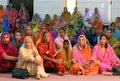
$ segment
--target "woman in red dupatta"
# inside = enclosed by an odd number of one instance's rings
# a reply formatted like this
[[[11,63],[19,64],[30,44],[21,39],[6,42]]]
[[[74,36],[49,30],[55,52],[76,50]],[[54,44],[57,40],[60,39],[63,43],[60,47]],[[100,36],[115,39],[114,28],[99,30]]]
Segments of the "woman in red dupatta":
[[[13,46],[10,42],[10,37],[9,33],[5,32],[3,32],[1,36],[0,43],[0,72],[4,72],[11,71],[13,68],[14,70],[14,66],[15,67],[18,54],[17,49],[14,47]]]
[[[58,54],[54,48],[54,43],[50,36],[49,32],[45,32],[47,31],[43,32],[43,34],[41,38],[41,41],[38,45],[38,49],[39,53],[44,60],[44,66],[46,71],[51,72],[56,72],[60,75],[63,75],[66,71],[65,66],[63,66],[61,58],[59,53],[58,51]]]

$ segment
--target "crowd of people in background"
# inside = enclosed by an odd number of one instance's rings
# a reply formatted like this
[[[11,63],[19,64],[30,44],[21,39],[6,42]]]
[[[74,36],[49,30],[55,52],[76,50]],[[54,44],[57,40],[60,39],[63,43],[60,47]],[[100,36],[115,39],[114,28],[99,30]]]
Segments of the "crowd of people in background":
[[[120,17],[116,17],[116,20],[110,23],[107,28],[105,28],[98,8],[94,8],[94,13],[90,12],[89,8],[85,8],[85,10],[84,14],[81,14],[81,13],[76,6],[72,14],[67,10],[67,7],[64,7],[63,11],[59,17],[57,14],[53,14],[53,18],[52,20],[49,14],[45,14],[45,15],[44,19],[41,18],[38,13],[34,14],[31,21],[30,19],[28,11],[25,6],[24,3],[21,3],[21,6],[19,11],[13,4],[13,6],[7,5],[5,10],[1,4],[0,7],[0,72],[7,72],[11,71],[15,68],[20,68],[27,69],[30,75],[34,76],[38,79],[44,78],[49,76],[51,72],[56,73],[61,76],[69,73],[79,75],[92,75],[104,72],[110,72],[112,68],[112,67],[117,65],[120,66],[120,59],[119,61],[120,55]]]

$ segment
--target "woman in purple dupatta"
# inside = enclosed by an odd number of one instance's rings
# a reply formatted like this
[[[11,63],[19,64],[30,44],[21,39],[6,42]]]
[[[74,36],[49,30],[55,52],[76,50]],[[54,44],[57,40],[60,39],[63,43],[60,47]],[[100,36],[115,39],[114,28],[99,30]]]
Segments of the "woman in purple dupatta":
[[[104,34],[103,33],[100,37],[100,42],[95,46],[94,46],[91,60],[99,60],[101,62],[100,65],[100,70],[101,74],[103,72],[111,71],[112,67],[118,65],[120,65],[120,61],[118,57],[116,55],[113,49],[107,42],[107,36]]]

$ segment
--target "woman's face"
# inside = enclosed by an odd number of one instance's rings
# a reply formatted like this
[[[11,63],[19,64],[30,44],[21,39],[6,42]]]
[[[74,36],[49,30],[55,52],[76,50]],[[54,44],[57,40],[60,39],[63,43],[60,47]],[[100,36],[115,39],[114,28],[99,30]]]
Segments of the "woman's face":
[[[112,30],[116,29],[115,28],[115,24],[112,24],[111,27]]]
[[[80,46],[84,46],[85,44],[85,38],[84,37],[80,37],[78,41],[78,45]]]
[[[8,35],[7,34],[3,35],[3,36],[2,40],[3,38],[3,43],[6,44],[8,44],[10,41],[10,39]]]
[[[50,18],[48,14],[46,14],[45,17],[45,19],[49,19]]]
[[[28,35],[32,34],[32,30],[31,27],[27,27],[26,30]]]
[[[65,6],[64,11],[65,12],[67,12],[67,8]]]
[[[95,13],[98,13],[98,8],[96,8],[94,9]]]
[[[63,46],[65,48],[63,49],[68,49],[69,47],[69,43],[67,42],[65,42]]]
[[[44,41],[47,42],[51,41],[50,40],[50,34],[49,33],[45,33],[44,37]]]
[[[20,26],[19,22],[18,24],[17,22],[15,25],[16,28],[19,28]]]
[[[20,40],[21,36],[19,32],[16,32],[15,34],[15,38],[16,40]]]
[[[24,43],[25,43],[25,47],[29,49],[33,48],[32,47],[32,43],[31,39],[26,39]]]
[[[81,17],[77,20],[80,22],[82,22],[82,18]]]
[[[91,31],[91,35],[92,33],[93,35],[96,34],[96,33],[95,29],[92,29]]]
[[[61,37],[65,36],[65,34],[64,30],[60,30],[59,33]]]
[[[55,14],[53,17],[53,19],[58,19],[58,16]]]
[[[100,40],[101,44],[104,45],[107,43],[107,40],[105,36],[102,36]]]
[[[78,8],[76,6],[74,9],[74,12],[77,12],[78,10]]]

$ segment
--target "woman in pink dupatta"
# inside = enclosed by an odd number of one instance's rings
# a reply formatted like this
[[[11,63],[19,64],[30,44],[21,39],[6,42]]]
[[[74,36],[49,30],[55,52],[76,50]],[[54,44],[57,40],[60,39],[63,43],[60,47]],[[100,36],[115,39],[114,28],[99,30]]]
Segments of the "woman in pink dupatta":
[[[70,69],[70,73],[79,75],[83,74],[81,75],[90,75],[97,74],[99,69],[99,61],[95,60],[97,61],[91,61],[90,59],[92,55],[90,46],[87,44],[87,41],[85,36],[84,35],[80,35],[78,39],[78,43],[73,47],[73,56],[74,60],[72,60],[73,65],[72,65]]]
[[[18,54],[17,49],[14,47],[13,46],[10,42],[10,37],[9,33],[5,32],[3,32],[1,36],[0,43],[0,72],[4,72],[11,71],[13,68],[14,70],[14,66],[15,67]]]
[[[62,28],[60,28],[59,31],[59,35],[55,40],[55,45],[57,49],[60,49],[62,47],[63,43],[63,42],[65,39],[69,39],[68,38],[65,33],[65,30]]]
[[[97,18],[101,21],[99,22],[102,22],[102,19],[100,14],[98,8],[94,8],[94,13],[92,15],[92,19],[91,20],[93,21],[95,17],[99,17]]]
[[[119,59],[116,55],[113,49],[107,42],[107,36],[104,34],[103,33],[100,37],[100,41],[93,49],[92,57],[91,60],[99,60],[100,62],[100,70],[101,74],[103,72],[111,71],[112,67],[116,65],[120,65],[120,60]]]

